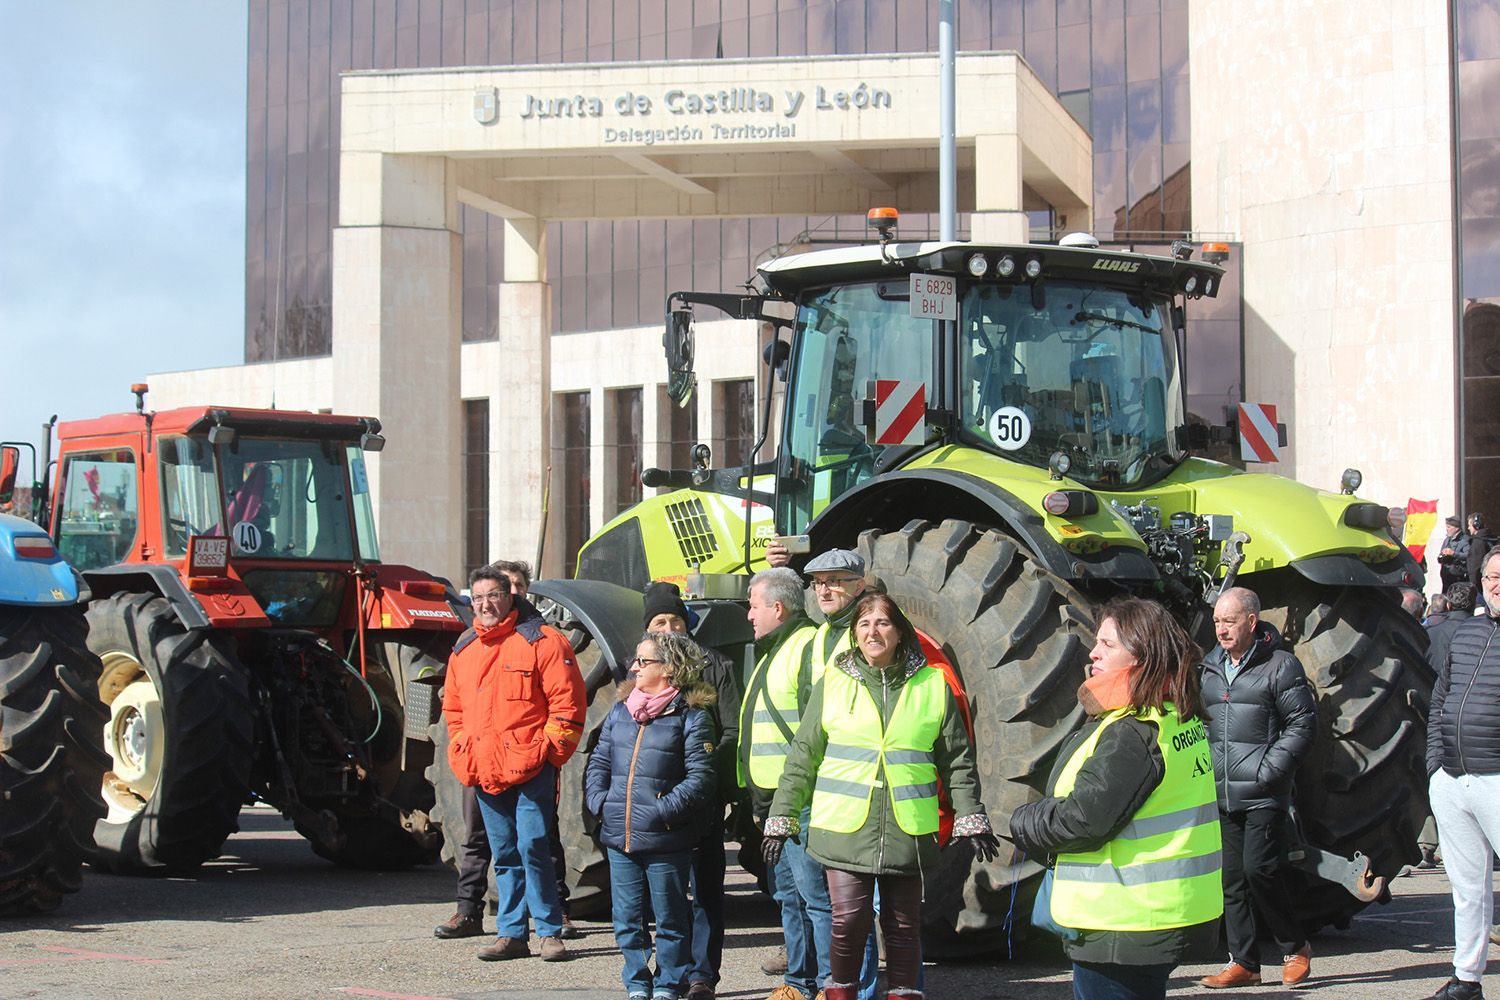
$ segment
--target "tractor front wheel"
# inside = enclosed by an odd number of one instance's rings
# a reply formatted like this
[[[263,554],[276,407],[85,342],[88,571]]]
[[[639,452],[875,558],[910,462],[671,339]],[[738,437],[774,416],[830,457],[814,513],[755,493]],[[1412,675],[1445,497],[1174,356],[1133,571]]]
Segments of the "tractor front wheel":
[[[97,792],[107,762],[100,743],[106,716],[98,698],[99,659],[86,648],[84,615],[75,608],[0,607],[0,802],[0,915],[53,910],[64,896],[80,889],[82,863],[92,848],[94,824],[105,811]]]
[[[209,630],[185,630],[166,599],[150,593],[121,593],[95,601],[88,610],[88,646],[103,662],[97,690],[108,712],[103,739],[110,763],[101,783],[105,814],[96,825],[94,861],[112,870],[191,869],[219,855],[227,835],[237,829],[237,815],[248,794],[254,751],[255,714],[247,676],[219,635]]]

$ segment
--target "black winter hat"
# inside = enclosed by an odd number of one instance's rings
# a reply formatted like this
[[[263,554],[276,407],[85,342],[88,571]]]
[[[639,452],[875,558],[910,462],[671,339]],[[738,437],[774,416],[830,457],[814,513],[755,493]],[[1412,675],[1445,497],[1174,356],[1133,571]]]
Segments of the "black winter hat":
[[[682,599],[678,585],[666,582],[653,582],[647,586],[644,592],[643,626],[648,625],[654,617],[660,614],[670,614],[675,615],[687,622],[690,627],[696,622],[696,616],[686,606]]]

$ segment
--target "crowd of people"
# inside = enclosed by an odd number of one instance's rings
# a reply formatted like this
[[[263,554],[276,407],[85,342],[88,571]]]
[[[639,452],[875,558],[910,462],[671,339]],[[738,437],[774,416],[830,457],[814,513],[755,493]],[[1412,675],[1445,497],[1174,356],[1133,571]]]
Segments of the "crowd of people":
[[[981,861],[1030,859],[1046,868],[1031,923],[1060,937],[1080,1000],[1162,997],[1179,963],[1211,960],[1224,937],[1229,962],[1199,983],[1212,991],[1264,983],[1262,943],[1275,942],[1284,986],[1309,980],[1313,954],[1298,917],[1289,860],[1295,773],[1314,742],[1318,710],[1306,674],[1248,588],[1218,594],[1213,613],[1214,647],[1205,654],[1160,604],[1131,597],[1103,607],[1078,700],[1088,721],[1062,745],[1042,796],[1013,810],[1007,831],[992,830],[978,774],[969,706],[954,668],[889,595],[869,586],[862,557],[838,548],[816,555],[799,575],[773,542],[767,568],[750,579],[747,617],[754,636],[754,665],[742,680],[736,663],[691,638],[698,619],[672,584],[653,582],[643,595],[643,632],[584,768],[584,801],[609,862],[612,922],[628,1000],[713,1000],[724,953],[725,810],[749,811],[785,937],[784,952],[762,967],[783,977],[767,1000],[872,1000],[877,994],[879,925],[889,997],[923,996],[921,924],[924,884],[945,846],[961,841]],[[585,735],[585,689],[572,649],[527,600],[525,564],[494,564],[472,574],[474,625],[455,646],[443,687],[450,764],[474,800],[460,866],[458,912],[435,930],[439,937],[481,936],[486,866],[493,866],[498,898],[495,939],[478,953],[486,961],[528,956],[528,917],[544,961],[564,960],[570,932],[556,817],[558,773]],[[1433,1000],[1478,998],[1493,918],[1490,861],[1500,840],[1500,600],[1500,548],[1479,554],[1473,576],[1488,614],[1472,615],[1476,584],[1454,579],[1443,608],[1411,608],[1431,629],[1435,673],[1426,751],[1435,829],[1423,835],[1447,865],[1455,906],[1455,973]],[[806,613],[809,586],[824,620],[816,625]]]

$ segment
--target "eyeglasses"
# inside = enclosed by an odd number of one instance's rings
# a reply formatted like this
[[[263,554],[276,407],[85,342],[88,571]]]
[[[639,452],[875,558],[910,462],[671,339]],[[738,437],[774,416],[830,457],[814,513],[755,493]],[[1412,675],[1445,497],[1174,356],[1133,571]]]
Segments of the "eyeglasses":
[[[1500,581],[1500,573],[1492,573],[1488,574],[1481,575],[1481,581],[1485,583],[1492,583]]]
[[[471,603],[474,605],[489,603],[497,604],[502,603],[511,596],[509,592],[502,591],[500,592],[491,592],[483,594],[475,594],[471,595]]]
[[[641,657],[637,656],[630,659],[627,663],[627,667],[634,666],[644,666],[650,664],[664,664],[668,662],[663,659]]]
[[[825,580],[814,580],[810,581],[810,585],[815,591],[820,590],[826,590],[841,589],[846,585],[861,581],[862,577],[847,576]]]

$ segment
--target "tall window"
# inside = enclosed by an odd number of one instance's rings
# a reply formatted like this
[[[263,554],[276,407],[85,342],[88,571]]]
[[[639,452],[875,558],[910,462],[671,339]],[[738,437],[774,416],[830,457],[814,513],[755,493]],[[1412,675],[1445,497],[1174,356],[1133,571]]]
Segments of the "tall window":
[[[559,394],[553,411],[561,418],[561,461],[557,463],[562,489],[561,513],[563,521],[563,533],[565,576],[575,576],[578,551],[591,533],[589,510],[591,497],[590,470],[590,393],[585,391]]]
[[[610,393],[613,415],[614,437],[608,458],[612,469],[612,494],[609,498],[608,511],[611,516],[620,512],[640,501],[642,497],[641,475],[643,452],[642,390],[638,388],[616,389]]]
[[[685,469],[690,467],[692,445],[698,442],[697,408],[696,394],[685,407],[678,407],[662,389],[659,394],[658,407],[658,420],[659,438],[663,444],[668,467],[675,469]]]
[[[464,538],[465,575],[489,562],[489,425],[490,407],[488,398],[463,400],[464,415],[462,446],[464,459]]]
[[[727,468],[748,464],[752,460],[751,452],[757,429],[755,423],[755,391],[753,379],[720,381],[714,384],[715,427],[717,431],[715,465]]]

